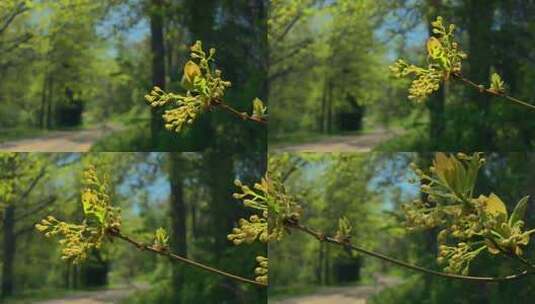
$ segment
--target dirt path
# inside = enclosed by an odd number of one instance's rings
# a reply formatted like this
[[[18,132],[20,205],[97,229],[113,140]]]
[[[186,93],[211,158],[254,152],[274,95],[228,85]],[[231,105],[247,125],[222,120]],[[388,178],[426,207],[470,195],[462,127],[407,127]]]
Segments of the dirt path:
[[[83,152],[88,151],[93,144],[99,139],[119,128],[116,127],[111,127],[107,125],[84,130],[62,131],[54,131],[42,137],[18,140],[0,143],[0,151],[25,152],[31,152],[35,151],[42,152]]]
[[[315,293],[307,295],[272,301],[269,301],[269,304],[330,304],[334,303],[339,304],[366,304],[369,297],[385,288],[395,286],[402,282],[400,279],[391,277],[381,277],[376,285],[362,286],[332,287],[327,287],[319,288]]]
[[[274,148],[274,152],[366,152],[371,150],[380,143],[399,135],[403,132],[399,130],[395,131],[389,130],[378,130],[369,133],[352,135],[341,135],[328,138],[315,142],[291,145],[282,145]]]
[[[147,289],[150,287],[147,285],[137,285],[135,286],[127,287],[103,290],[93,291],[86,291],[63,297],[59,299],[54,299],[42,301],[36,301],[31,303],[38,304],[112,304],[119,303],[120,301],[125,299],[136,291],[141,290]]]

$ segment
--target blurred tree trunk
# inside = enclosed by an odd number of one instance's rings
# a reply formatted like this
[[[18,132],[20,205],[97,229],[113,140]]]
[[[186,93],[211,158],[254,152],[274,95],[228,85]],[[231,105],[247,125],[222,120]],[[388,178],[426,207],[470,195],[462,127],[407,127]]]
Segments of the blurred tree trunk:
[[[92,251],[89,256],[89,259],[85,263],[80,265],[79,276],[75,276],[75,289],[77,284],[76,278],[79,277],[81,285],[81,287],[87,288],[102,287],[106,286],[108,282],[109,262],[103,258],[99,251]]]
[[[485,84],[489,82],[490,70],[492,63],[492,54],[489,50],[494,43],[491,30],[493,23],[494,8],[495,0],[484,1],[478,0],[465,0],[465,10],[467,13],[467,26],[469,38],[469,56],[467,61],[469,66],[469,73],[468,78],[479,84]],[[477,116],[472,127],[474,148],[485,147],[489,150],[493,148],[495,144],[495,133],[489,121],[491,99],[488,95],[483,94],[476,90],[470,89],[468,92],[468,97],[470,101],[476,104],[478,111],[470,114]]]
[[[330,79],[328,83],[327,94],[327,134],[331,134],[333,130],[333,103],[332,98],[333,100],[333,94],[334,86],[331,80]]]
[[[42,86],[41,99],[41,104],[39,114],[39,125],[41,129],[45,129],[46,114],[47,94],[47,89],[49,81],[49,76],[47,71],[45,69],[45,72]]]
[[[207,183],[210,193],[211,200],[210,201],[211,218],[212,225],[209,233],[213,238],[212,252],[224,253],[229,247],[233,246],[226,237],[227,233],[234,227],[234,223],[238,206],[233,199],[232,195],[234,191],[234,164],[232,155],[211,151],[205,154],[205,164],[207,168],[206,172],[210,172],[210,176],[207,176]],[[228,292],[230,290],[237,290],[235,281],[224,278],[224,283],[216,287],[215,294],[222,294],[220,302],[229,303],[233,303],[237,301],[237,294]],[[217,254],[214,263],[220,267],[225,268],[223,254]]]
[[[224,155],[214,152],[206,153],[207,159],[206,163],[212,176],[208,178],[209,189],[211,198],[211,206],[213,219],[212,232],[215,237],[213,249],[218,253],[232,244],[225,237],[228,231],[231,231],[234,225],[235,205],[232,198],[234,177],[233,162],[232,156],[228,154]]]
[[[324,284],[323,283],[323,269],[324,257],[324,253],[323,249],[324,247],[324,243],[322,242],[319,243],[318,256],[318,263],[316,271],[316,275],[317,283],[320,285]]]
[[[217,37],[214,37],[215,29],[215,17],[217,13],[223,14],[215,8],[223,1],[217,0],[183,0],[182,6],[184,13],[184,22],[189,32],[191,39],[191,44],[199,39],[204,43],[203,47],[216,47]],[[195,150],[203,150],[209,147],[218,146],[212,141],[206,140],[213,138],[216,131],[212,123],[212,115],[206,115],[198,119],[195,123],[195,128],[190,129],[191,138],[195,138],[194,147]],[[218,64],[222,64],[225,60],[223,53],[220,49],[217,54],[217,60]],[[228,76],[228,70],[224,73]]]
[[[152,82],[153,86],[157,86],[164,90],[165,88],[165,63],[164,30],[164,19],[163,15],[164,9],[163,4],[163,0],[150,0],[150,20],[151,40],[152,62]],[[159,135],[163,127],[162,113],[161,109],[152,107],[151,110],[151,133],[152,147],[158,147]]]
[[[186,233],[187,211],[184,196],[183,182],[184,180],[184,163],[179,153],[170,153],[169,158],[170,174],[169,174],[171,190],[170,202],[171,232],[170,244],[172,251],[181,256],[187,256],[187,244]],[[182,303],[181,294],[183,290],[185,281],[184,266],[180,263],[174,263],[172,271],[172,283],[175,303]]]
[[[438,92],[432,94],[426,104],[430,112],[430,118],[429,137],[433,143],[439,143],[442,139],[445,128],[444,106],[445,102],[445,91],[444,86],[441,86]],[[443,10],[442,5],[442,0],[428,0],[428,10],[426,14],[427,22],[429,25],[436,19],[436,17],[441,15]],[[430,26],[429,29],[429,34],[432,35],[432,27]]]
[[[325,285],[327,285],[331,284],[331,246],[328,245],[330,244],[325,244],[325,273],[323,274],[325,282]]]
[[[53,108],[53,96],[54,80],[54,76],[50,75],[48,83],[48,93],[46,101],[47,101],[46,120],[46,128],[51,130],[53,122],[52,120],[53,116],[52,112]]]
[[[8,297],[13,294],[14,284],[14,261],[16,249],[15,220],[15,208],[12,204],[5,209],[3,223],[3,250],[2,279],[1,294],[2,298]]]
[[[320,129],[321,133],[326,133],[327,128],[326,125],[327,101],[328,81],[326,80],[325,79],[324,83],[322,95],[322,105],[320,123],[321,125]]]

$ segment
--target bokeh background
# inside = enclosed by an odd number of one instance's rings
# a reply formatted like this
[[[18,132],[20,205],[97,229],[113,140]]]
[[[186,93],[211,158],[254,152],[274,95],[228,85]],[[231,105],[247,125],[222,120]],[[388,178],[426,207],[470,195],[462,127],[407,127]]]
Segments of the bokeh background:
[[[404,227],[400,205],[421,197],[418,179],[409,165],[412,161],[422,168],[430,167],[434,153],[398,153],[374,152],[370,153],[304,153],[274,154],[269,157],[286,164],[283,169],[293,168],[285,183],[290,194],[297,196],[303,207],[302,224],[331,235],[338,229],[338,219],[343,216],[347,217],[353,225],[351,236],[354,244],[428,269],[441,270],[436,260],[438,230],[408,232]],[[315,238],[294,230],[279,242],[269,243],[270,272],[269,303],[287,304],[334,303],[346,304],[365,303],[389,304],[400,303],[457,304],[480,303],[531,303],[535,293],[533,277],[529,276],[517,281],[498,283],[479,283],[448,279],[427,275],[400,267],[369,256],[349,253],[344,249],[318,242]],[[487,162],[481,171],[476,186],[476,196],[493,192],[502,197],[510,213],[519,199],[530,194],[525,227],[535,227],[534,205],[535,183],[533,172],[535,165],[535,153],[486,153]],[[498,258],[486,253],[475,259],[471,267],[471,274],[487,276],[507,275],[518,272],[518,264],[505,257]],[[526,259],[535,260],[533,241],[526,248]]]
[[[430,23],[438,16],[443,16],[446,22],[457,24],[457,39],[468,57],[463,66],[463,73],[476,83],[488,85],[491,72],[497,72],[503,76],[510,94],[533,104],[535,100],[535,56],[533,51],[535,43],[535,1],[526,0],[361,0],[306,0],[290,1],[272,1],[269,32],[270,67],[269,72],[269,96],[271,111],[269,132],[270,148],[279,151],[354,151],[375,149],[385,151],[456,151],[460,150],[517,151],[529,151],[533,149],[535,136],[534,132],[535,112],[503,99],[486,96],[455,81],[451,81],[425,103],[417,104],[407,99],[409,81],[392,78],[388,68],[398,57],[418,65],[426,65],[427,52],[425,44],[430,34]]]
[[[202,116],[193,128],[179,135],[163,129],[162,110],[152,111],[143,98],[155,85],[172,92],[183,92],[180,83],[184,63],[189,59],[190,47],[197,40],[202,40],[206,49],[217,48],[217,67],[223,71],[223,77],[232,82],[233,87],[227,91],[226,102],[241,111],[251,111],[254,97],[266,100],[266,26],[267,6],[264,0],[81,0],[2,0],[0,4],[0,129],[0,150],[64,152],[83,151],[203,151],[209,148],[225,147],[226,151],[265,151],[266,127],[242,121],[223,111],[215,111]]]
[[[62,153],[46,154],[36,153],[14,155],[24,166],[13,167],[13,161],[7,161],[12,155],[0,154],[0,216],[0,279],[2,283],[0,302],[11,303],[226,303],[266,303],[266,289],[245,284],[146,252],[120,240],[106,241],[101,250],[91,252],[85,264],[73,265],[62,260],[57,238],[47,239],[33,226],[49,215],[68,222],[78,223],[84,218],[80,198],[82,171],[89,165],[95,166],[98,173],[109,177],[112,205],[122,209],[122,232],[144,243],[152,243],[155,230],[162,226],[169,232],[171,251],[202,263],[248,278],[255,278],[256,256],[267,254],[266,244],[257,243],[236,247],[226,237],[241,217],[248,217],[252,213],[231,196],[237,190],[234,181],[237,177],[245,183],[255,183],[265,172],[265,156],[257,154],[229,155],[208,153]]]

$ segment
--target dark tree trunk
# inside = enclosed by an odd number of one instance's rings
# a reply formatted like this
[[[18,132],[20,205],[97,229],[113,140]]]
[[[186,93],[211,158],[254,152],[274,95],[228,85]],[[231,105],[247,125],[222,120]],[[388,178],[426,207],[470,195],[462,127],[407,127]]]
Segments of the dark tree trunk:
[[[331,256],[330,252],[331,250],[331,246],[328,245],[330,244],[325,244],[325,273],[323,274],[325,282],[325,285],[327,285],[331,284]]]
[[[333,93],[334,87],[333,89],[333,84],[330,80],[328,84],[327,95],[327,133],[330,134],[333,132]]]
[[[430,118],[429,135],[431,142],[440,143],[445,129],[445,121],[444,112],[445,98],[446,96],[444,86],[441,86],[440,90],[431,96],[427,102],[427,106],[430,112]],[[435,20],[437,16],[441,15],[442,9],[442,0],[428,0],[429,10],[427,14],[427,18],[428,24]],[[432,29],[430,26],[429,31],[430,35],[432,35]]]
[[[326,112],[327,106],[327,96],[328,86],[327,81],[326,79],[323,87],[322,100],[321,119],[320,118],[321,128],[321,133],[325,133],[327,129],[326,126],[326,116],[327,110]]]
[[[172,153],[169,156],[171,196],[170,201],[171,223],[172,229],[171,233],[170,244],[172,251],[181,256],[187,256],[186,224],[187,212],[183,191],[183,178],[184,166],[180,154]],[[186,279],[184,273],[184,268],[182,264],[174,264],[172,272],[172,284],[175,295],[174,297],[175,303],[181,303],[181,293]]]
[[[161,89],[165,89],[165,54],[164,39],[163,0],[150,0],[150,18],[151,40],[152,62],[152,84],[161,88]],[[162,111],[157,108],[151,108],[151,133],[152,147],[158,147],[159,132],[163,129]]]
[[[471,55],[468,59],[469,69],[469,78],[476,83],[485,84],[489,82],[490,70],[492,62],[492,55],[489,49],[493,44],[493,39],[491,30],[493,22],[494,4],[494,0],[485,1],[477,0],[466,0],[465,4],[468,13],[467,20],[469,39],[469,51]],[[473,140],[475,144],[473,148],[478,149],[490,149],[494,148],[494,142],[495,134],[489,122],[490,102],[490,97],[475,90],[470,90],[468,94],[470,101],[476,103],[478,116],[474,121],[472,128],[474,136]]]
[[[324,277],[325,253],[325,243],[321,242],[319,245],[319,254],[318,259],[319,259],[317,275],[318,279],[318,283],[321,285],[324,285],[325,283]]]
[[[90,259],[81,265],[79,279],[80,277],[82,287],[87,288],[102,287],[106,286],[108,282],[109,262],[104,259],[99,251],[93,251],[90,255]]]
[[[63,286],[65,289],[69,289],[70,285],[70,264],[66,264],[63,273]]]
[[[15,206],[8,206],[5,210],[4,214],[3,225],[3,256],[2,279],[1,294],[2,298],[8,297],[13,294],[14,284],[14,260],[16,252],[15,218]]]
[[[198,234],[197,231],[198,231],[197,226],[197,207],[195,203],[191,203],[193,204],[190,204],[190,208],[191,226],[191,234],[193,238],[196,238]]]
[[[206,154],[206,165],[210,174],[207,178],[211,198],[210,205],[212,223],[210,233],[214,240],[212,248],[213,252],[225,252],[233,244],[226,239],[227,232],[232,230],[236,216],[237,207],[232,198],[232,194],[234,190],[234,186],[233,182],[234,178],[233,162],[232,155],[211,151]],[[229,293],[228,289],[235,290],[237,285],[235,281],[226,279],[214,292],[223,295],[219,302],[231,303],[236,302],[237,293]],[[223,256],[219,254],[216,257],[215,265],[219,265]]]
[[[48,84],[48,93],[46,101],[47,101],[46,120],[46,126],[47,130],[52,128],[53,120],[52,122],[53,114],[52,115],[53,107],[53,94],[54,80],[53,76],[50,76]]]
[[[47,88],[49,80],[48,74],[46,71],[44,77],[43,81],[43,85],[41,95],[41,103],[39,115],[39,126],[42,130],[43,129],[45,128],[46,114],[47,92]]]

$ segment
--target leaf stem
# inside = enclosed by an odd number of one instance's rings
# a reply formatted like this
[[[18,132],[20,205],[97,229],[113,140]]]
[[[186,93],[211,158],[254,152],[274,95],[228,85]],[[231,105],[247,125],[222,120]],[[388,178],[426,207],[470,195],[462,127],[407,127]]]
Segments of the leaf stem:
[[[165,250],[141,243],[121,233],[117,228],[111,228],[106,231],[110,236],[118,238],[123,240],[129,243],[142,250],[145,250],[162,256],[166,256],[174,260],[179,261],[204,270],[215,273],[228,278],[245,283],[261,287],[267,287],[267,284],[262,283],[233,274],[212,267],[175,254],[166,250]]]
[[[452,279],[475,281],[482,282],[496,282],[516,280],[535,273],[527,270],[514,274],[501,277],[470,276],[436,271],[402,261],[367,249],[354,245],[349,242],[344,242],[328,236],[321,232],[316,231],[306,226],[292,222],[285,223],[287,228],[298,230],[315,237],[318,241],[333,244],[344,248],[348,248],[356,252],[362,253],[403,267],[431,275]]]
[[[483,93],[487,93],[487,94],[495,96],[504,98],[508,100],[529,108],[533,110],[535,110],[535,105],[523,101],[511,96],[504,93],[494,91],[479,85],[461,75],[460,73],[454,73],[451,75],[460,80],[466,84],[474,88]]]

